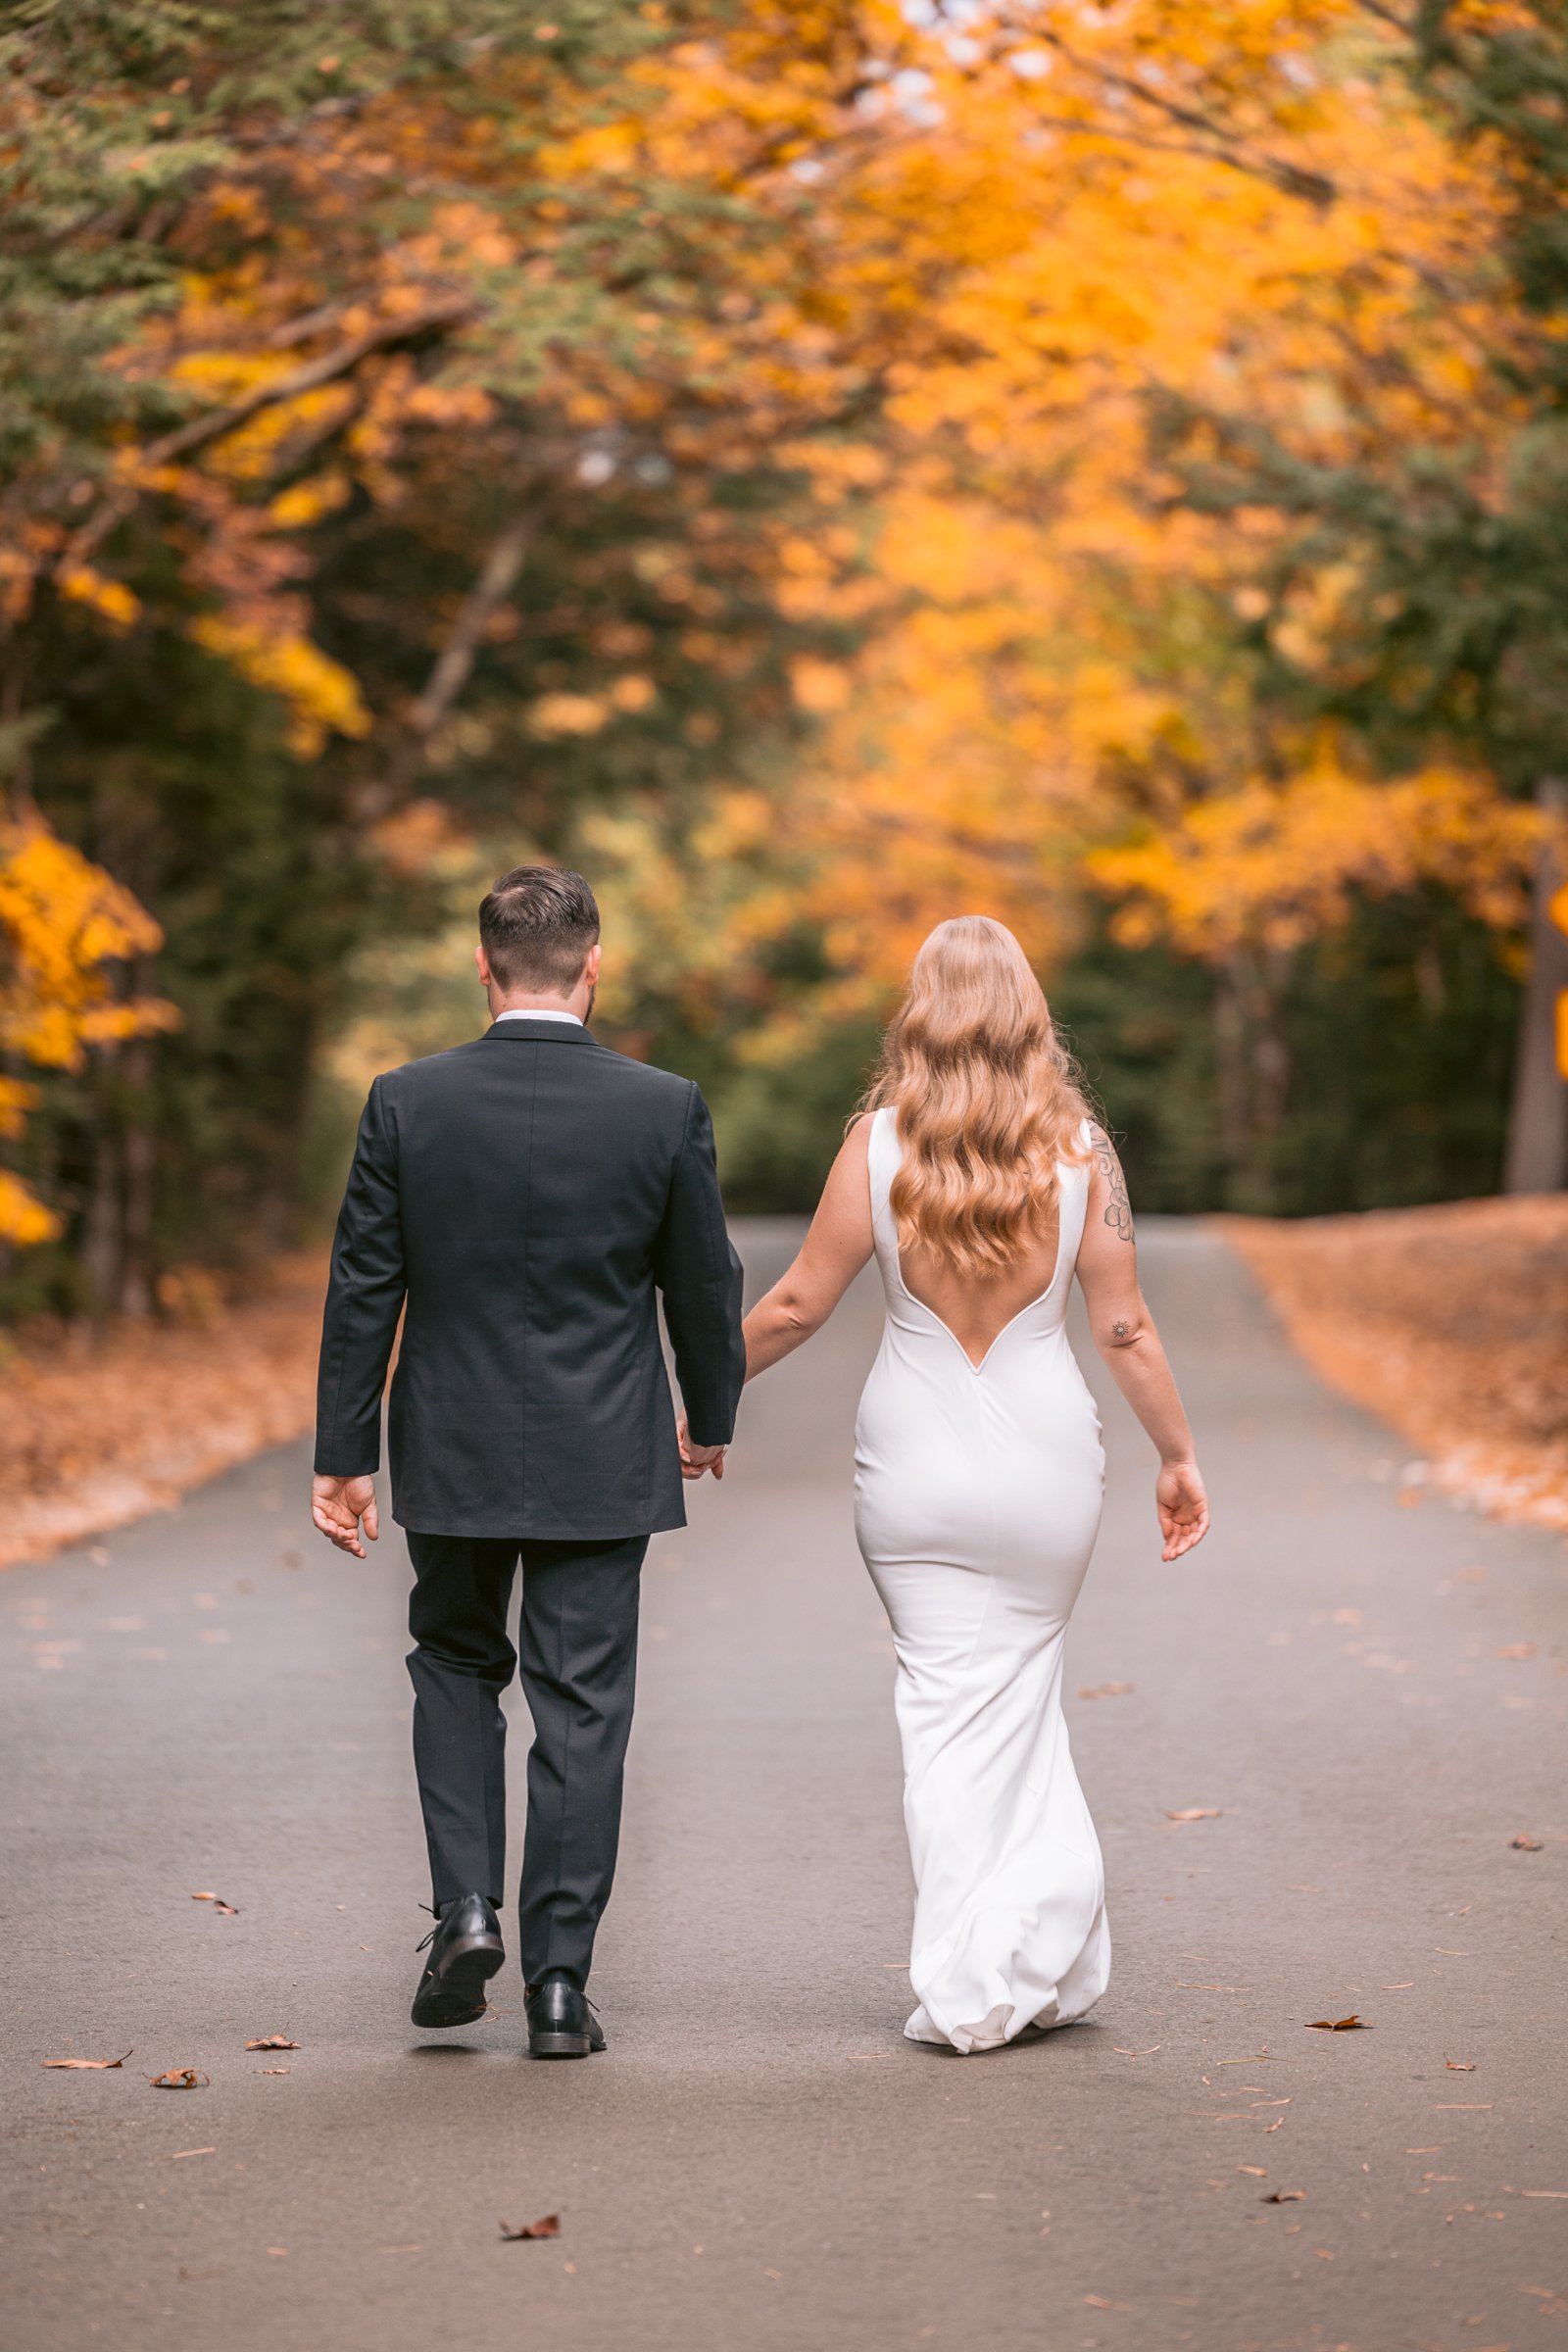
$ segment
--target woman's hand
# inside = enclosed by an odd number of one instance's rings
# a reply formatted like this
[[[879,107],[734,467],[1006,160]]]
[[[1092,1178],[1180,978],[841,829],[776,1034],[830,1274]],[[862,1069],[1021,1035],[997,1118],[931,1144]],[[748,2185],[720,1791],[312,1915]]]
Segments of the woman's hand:
[[[1194,1547],[1208,1530],[1209,1514],[1204,1484],[1196,1462],[1191,1457],[1163,1463],[1156,1481],[1156,1508],[1164,1543],[1161,1558],[1168,1563]]]
[[[677,1431],[682,1478],[688,1481],[699,1480],[710,1470],[716,1481],[722,1479],[727,1448],[723,1446],[701,1446],[692,1442],[686,1415],[679,1416]]]

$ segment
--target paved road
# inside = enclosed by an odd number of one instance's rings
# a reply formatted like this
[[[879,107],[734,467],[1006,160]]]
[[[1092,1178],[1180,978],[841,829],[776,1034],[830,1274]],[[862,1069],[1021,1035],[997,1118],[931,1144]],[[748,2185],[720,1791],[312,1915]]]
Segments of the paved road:
[[[1195,1229],[1152,1227],[1146,1272],[1203,1439],[1219,1532],[1179,1570],[1158,1564],[1142,1442],[1109,1404],[1110,1507],[1072,1641],[1069,1684],[1135,1688],[1072,1703],[1075,1748],[1106,1850],[1118,1961],[1097,2019],[1033,2046],[965,2061],[902,2041],[908,1907],[885,1629],[854,1549],[848,1508],[851,1411],[878,1316],[862,1285],[828,1335],[755,1395],[731,1479],[699,1494],[693,1529],[657,1546],[647,1575],[643,1687],[622,1869],[595,1982],[612,2049],[582,2067],[521,2063],[520,1994],[456,2042],[408,2028],[423,1878],[408,1747],[399,1540],[362,1568],[315,1546],[301,1519],[302,1448],[269,1455],[162,1517],[0,1583],[9,1841],[8,2340],[23,2352],[513,2347],[566,2352],[1172,2351],[1531,2352],[1568,2312],[1568,2130],[1563,2119],[1565,1555],[1553,1539],[1479,1523],[1396,1484],[1391,1440],[1313,1384],[1222,1243]],[[558,2241],[503,2243],[497,2226],[561,2211]],[[126,2051],[121,2073],[40,2072],[40,2059]],[[791,1232],[752,1228],[753,1274],[770,1279]],[[176,2062],[205,2070],[210,2087],[158,2091],[144,2078]],[[1372,2032],[1316,2034],[1306,2022],[1353,2010]],[[303,2046],[270,2060],[242,2043],[278,2029]]]

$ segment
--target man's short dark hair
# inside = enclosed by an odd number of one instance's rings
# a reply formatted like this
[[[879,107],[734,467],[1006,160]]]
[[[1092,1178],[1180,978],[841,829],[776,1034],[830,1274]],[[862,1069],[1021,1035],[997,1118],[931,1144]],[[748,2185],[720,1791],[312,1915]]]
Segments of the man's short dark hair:
[[[545,865],[524,865],[513,869],[498,879],[478,908],[479,934],[494,979],[505,989],[527,989],[543,993],[567,994],[580,977],[590,949],[600,940],[600,915],[590,885],[576,872]]]

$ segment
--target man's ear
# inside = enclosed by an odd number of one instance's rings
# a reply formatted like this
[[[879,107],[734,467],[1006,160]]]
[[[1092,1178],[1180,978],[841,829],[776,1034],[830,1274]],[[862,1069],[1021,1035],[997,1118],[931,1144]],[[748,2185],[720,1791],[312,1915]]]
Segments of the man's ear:
[[[482,942],[475,947],[475,965],[480,984],[487,989],[493,985],[493,977]]]
[[[600,975],[602,952],[600,943],[595,943],[589,950],[584,968],[583,979],[590,988],[597,987]]]

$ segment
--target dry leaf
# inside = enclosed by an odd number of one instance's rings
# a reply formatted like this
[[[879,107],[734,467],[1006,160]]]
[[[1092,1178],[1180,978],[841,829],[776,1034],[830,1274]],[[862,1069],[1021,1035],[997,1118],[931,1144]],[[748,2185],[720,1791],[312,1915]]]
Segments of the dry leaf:
[[[72,2071],[111,2071],[122,2067],[124,2060],[134,2052],[128,2050],[120,2057],[110,2060],[98,2060],[74,2057],[40,2062],[42,2068]]]
[[[1311,2030],[1338,2033],[1360,2030],[1370,2030],[1354,2012],[1349,2015],[1337,2021],[1311,2021],[1306,2030]]]
[[[191,1899],[212,1903],[218,1913],[229,1916],[238,1916],[237,1907],[230,1904],[212,1891],[193,1892]]]
[[[1266,2168],[1249,2165],[1241,2165],[1236,2168],[1239,2173],[1260,2178],[1267,2177]]]
[[[280,2034],[274,2034],[269,2036],[249,2040],[244,2046],[247,2051],[287,2050],[295,2050],[303,2046]]]
[[[1112,1696],[1131,1694],[1135,1691],[1137,1686],[1126,1682],[1108,1682],[1097,1687],[1079,1686],[1076,1693],[1080,1699],[1095,1699]]]
[[[1446,2059],[1446,2067],[1448,2071],[1452,2071],[1464,2073],[1476,2071],[1476,2062],[1457,2062],[1450,2059]]]
[[[266,2076],[285,2076],[291,2073],[290,2069],[273,2067],[257,2071],[260,2074]]]
[[[1141,2058],[1142,2056],[1155,2054],[1163,2045],[1151,2045],[1147,2048],[1137,2049],[1130,2046],[1112,2045],[1115,2052],[1133,2059]]]
[[[1527,1851],[1536,1851],[1543,1850],[1544,1841],[1528,1833],[1519,1833],[1508,1841],[1512,1849]]]
[[[206,2146],[202,2147],[173,2152],[170,2160],[174,2161],[188,2157],[201,2156],[217,2152],[216,2146]]]
[[[151,2086],[162,2087],[188,2088],[208,2085],[210,2079],[206,2074],[190,2066],[176,2066],[156,2077],[146,2079]]]
[[[499,2226],[504,2240],[512,2242],[554,2238],[560,2235],[561,2224],[559,2214],[551,2214],[529,2225],[514,2228],[502,2221]]]
[[[1175,1811],[1167,1811],[1166,1819],[1173,1823],[1184,1823],[1223,1817],[1219,1808],[1188,1808]]]
[[[1295,2201],[1304,2201],[1306,2192],[1300,2189],[1280,2189],[1270,2192],[1266,2192],[1259,2201],[1277,2205]]]

